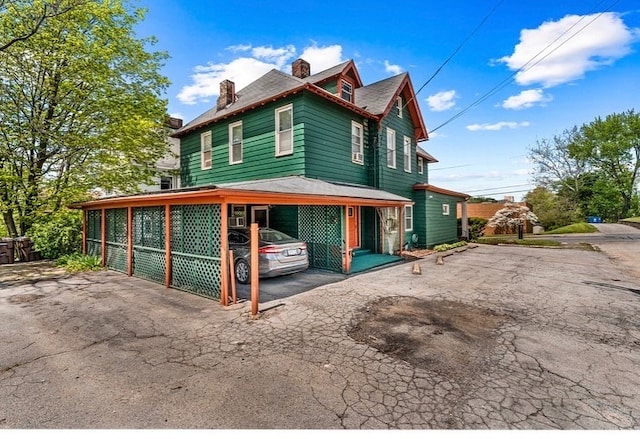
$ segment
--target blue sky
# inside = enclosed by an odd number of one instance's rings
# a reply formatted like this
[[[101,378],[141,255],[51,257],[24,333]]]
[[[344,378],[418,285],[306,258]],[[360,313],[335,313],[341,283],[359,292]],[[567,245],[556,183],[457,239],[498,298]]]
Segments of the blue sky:
[[[640,3],[636,0],[595,0],[381,1],[357,2],[326,0],[319,2],[284,2],[205,0],[136,0],[136,4],[149,10],[138,30],[140,37],[154,36],[159,40],[154,49],[168,52],[170,57],[163,71],[172,83],[167,93],[169,113],[187,122],[215,105],[220,81],[231,78],[239,90],[274,67],[290,74],[290,64],[300,56],[311,63],[312,74],[353,58],[365,85],[405,71],[410,75],[420,106],[431,138],[420,145],[440,161],[430,166],[430,184],[478,196],[484,195],[499,199],[511,194],[518,200],[533,187],[528,151],[538,141],[612,113],[640,108]]]

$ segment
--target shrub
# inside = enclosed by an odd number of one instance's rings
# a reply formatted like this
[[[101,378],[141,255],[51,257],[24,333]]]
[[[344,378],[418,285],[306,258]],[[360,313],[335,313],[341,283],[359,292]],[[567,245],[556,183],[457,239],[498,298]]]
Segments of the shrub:
[[[437,252],[441,252],[449,250],[467,245],[467,241],[459,241],[459,242],[448,244],[443,244],[437,245],[433,247],[433,250]]]
[[[84,271],[98,271],[103,269],[100,258],[96,256],[90,256],[77,253],[66,255],[64,255],[57,259],[56,265],[64,267],[66,271],[73,273]]]
[[[34,222],[29,232],[29,236],[34,243],[34,247],[40,252],[43,258],[48,259],[55,259],[61,256],[79,252],[81,248],[82,240],[82,212],[64,209],[51,214],[39,216]]]

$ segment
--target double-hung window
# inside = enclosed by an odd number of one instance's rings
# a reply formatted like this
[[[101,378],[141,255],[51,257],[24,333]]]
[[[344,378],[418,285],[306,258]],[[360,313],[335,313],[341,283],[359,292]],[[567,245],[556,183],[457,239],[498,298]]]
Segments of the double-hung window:
[[[275,156],[281,156],[291,154],[293,153],[293,112],[292,105],[290,104],[275,110],[275,137],[276,135]]]
[[[422,157],[418,157],[417,160],[417,165],[418,173],[422,175],[424,172],[424,162]]]
[[[229,125],[229,164],[235,164],[242,163],[243,159],[243,143],[242,120]]]
[[[352,133],[351,137],[352,141],[352,163],[363,164],[363,126],[356,122],[352,121]]]
[[[413,206],[411,205],[406,205],[404,208],[404,230],[408,232],[413,230]]]
[[[341,98],[347,101],[352,102],[353,102],[353,88],[352,84],[347,81],[343,80],[342,79],[341,88]]]
[[[392,128],[387,128],[387,167],[396,169],[396,135],[395,130],[391,129]]]
[[[410,173],[411,173],[411,138],[407,136],[404,136],[403,141],[403,145],[404,167],[404,171]]]
[[[201,133],[201,170],[212,169],[212,135],[211,131]]]

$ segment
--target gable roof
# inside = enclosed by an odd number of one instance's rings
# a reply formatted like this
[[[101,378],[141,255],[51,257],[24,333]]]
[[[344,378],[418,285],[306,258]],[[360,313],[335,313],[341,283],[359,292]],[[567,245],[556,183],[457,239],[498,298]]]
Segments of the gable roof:
[[[398,96],[402,94],[412,97],[405,104],[414,122],[416,141],[428,140],[427,131],[415,98],[408,73],[397,75],[366,86],[362,85],[357,69],[353,60],[349,60],[323,71],[302,79],[275,69],[268,72],[236,93],[234,102],[219,110],[215,106],[189,122],[170,136],[175,137],[180,137],[189,132],[221,119],[255,108],[266,103],[306,90],[323,97],[349,109],[365,117],[379,120],[389,114],[394,105]],[[348,102],[318,86],[332,79],[337,79],[342,77],[350,77],[355,79],[354,103]]]

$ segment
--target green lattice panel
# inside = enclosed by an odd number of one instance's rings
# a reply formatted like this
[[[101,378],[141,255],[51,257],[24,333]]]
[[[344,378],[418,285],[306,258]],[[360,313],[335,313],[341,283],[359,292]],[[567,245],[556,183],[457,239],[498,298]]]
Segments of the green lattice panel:
[[[124,246],[117,244],[108,243],[106,249],[106,265],[108,268],[123,272],[127,272],[127,251],[126,246]]]
[[[137,246],[158,249],[165,249],[165,208],[161,206],[157,207],[133,208],[133,234],[134,248]]]
[[[101,255],[101,240],[87,239],[87,255],[100,257]]]
[[[339,272],[342,272],[342,255],[343,249],[342,226],[342,207],[338,206],[299,206],[298,222],[299,238],[307,242],[308,249],[309,253],[310,265],[315,268],[326,269]]]
[[[221,269],[219,260],[215,260],[207,259],[193,255],[180,255],[172,254],[172,277],[171,286],[175,288],[179,289],[211,299],[219,299],[221,290]]]
[[[87,222],[86,226],[87,230],[87,239],[91,239],[99,241],[101,240],[101,210],[91,210],[87,212]]]
[[[133,272],[134,276],[143,278],[155,282],[163,284],[165,283],[166,259],[165,252],[149,248],[141,249],[134,246],[133,261]]]
[[[221,241],[220,237],[221,223],[221,210],[220,205],[215,205],[194,205],[172,206],[171,211],[171,250],[181,253],[219,258],[221,253]]]
[[[106,240],[108,243],[127,244],[127,208],[120,208],[118,209],[108,209],[106,212]]]

